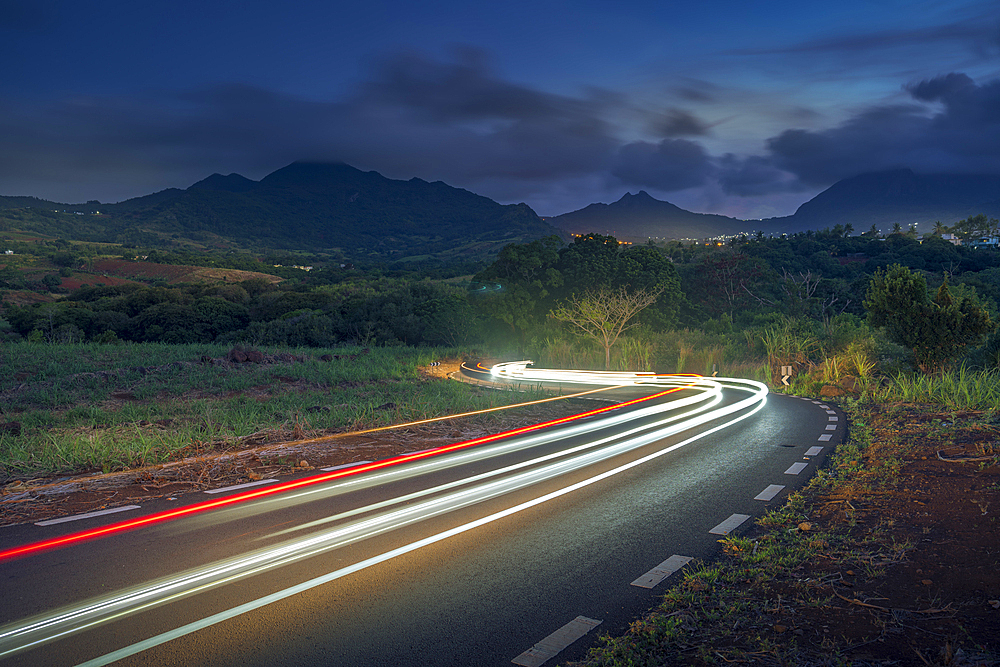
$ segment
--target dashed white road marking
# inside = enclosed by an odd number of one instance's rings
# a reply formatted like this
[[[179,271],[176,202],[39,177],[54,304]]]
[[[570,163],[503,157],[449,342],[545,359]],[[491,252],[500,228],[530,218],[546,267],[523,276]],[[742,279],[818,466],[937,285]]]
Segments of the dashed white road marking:
[[[839,417],[837,416],[831,416],[827,418],[829,422],[839,422]]]
[[[825,428],[825,430],[827,430],[831,431],[836,430],[838,425],[836,424],[828,424]]]
[[[820,454],[824,448],[820,446],[814,446],[809,448],[805,454],[805,456],[810,457],[816,456]]]
[[[837,413],[833,410],[828,409],[826,410],[827,414],[831,414],[832,415]]]
[[[832,437],[832,434],[823,434],[818,437],[818,441],[830,441]]]
[[[816,405],[821,405],[821,402],[819,401],[813,400],[812,403]]]
[[[733,514],[727,519],[713,528],[709,532],[710,534],[727,535],[751,517],[749,515],[741,514]]]
[[[88,513],[53,519],[43,521],[35,522],[36,526],[48,526],[72,521],[85,519],[125,511],[141,508],[137,505],[129,505],[116,508],[105,509]]]
[[[203,492],[207,494],[213,494],[236,490],[268,484],[278,481],[277,479],[264,479],[256,481],[209,490]]]
[[[592,629],[603,622],[582,616],[578,617],[546,637],[529,649],[513,659],[511,663],[527,667],[537,667],[553,657],[575,641],[586,634]]]
[[[796,462],[787,469],[784,474],[791,475],[797,475],[808,466],[808,463],[802,462]]]
[[[771,484],[756,496],[755,495],[754,500],[769,501],[772,499],[786,487],[782,485]]]
[[[819,406],[825,410],[826,410],[830,409],[828,405],[823,404],[819,404],[821,405]]]
[[[683,567],[692,560],[692,557],[684,556],[675,554],[632,582],[632,586],[640,587],[650,589],[654,587],[666,578]]]
[[[350,463],[343,464],[335,466],[321,468],[320,470],[329,472],[330,471],[334,471],[351,467],[363,465],[372,462],[367,460],[365,461],[361,461]]]

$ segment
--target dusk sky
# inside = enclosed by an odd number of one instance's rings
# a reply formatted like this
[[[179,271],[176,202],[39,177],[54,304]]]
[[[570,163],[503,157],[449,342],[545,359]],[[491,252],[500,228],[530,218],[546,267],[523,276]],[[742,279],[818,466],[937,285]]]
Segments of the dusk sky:
[[[213,173],[238,173],[255,180],[296,160],[340,161],[393,178],[438,180],[508,203],[526,202],[541,215],[559,214],[641,190],[690,210],[751,218],[786,215],[837,180],[867,171],[907,166],[920,173],[1000,173],[1000,2],[845,0],[826,3],[710,0],[678,2],[512,1],[500,3],[370,0],[351,2],[0,0],[0,195],[30,195],[69,203],[92,199],[113,202],[171,187],[184,188]]]

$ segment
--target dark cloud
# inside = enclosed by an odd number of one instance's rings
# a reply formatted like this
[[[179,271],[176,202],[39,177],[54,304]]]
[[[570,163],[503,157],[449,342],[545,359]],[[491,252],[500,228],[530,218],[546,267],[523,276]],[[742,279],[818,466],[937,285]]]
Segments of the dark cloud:
[[[820,131],[788,130],[769,140],[767,144],[773,165],[792,173],[808,185],[829,185],[837,180],[868,171],[905,167],[924,172],[992,173],[1000,175],[1000,80],[978,86],[965,74],[954,73],[905,86],[916,102],[939,104],[937,110],[918,103],[877,107],[865,110],[838,127]]]
[[[684,84],[674,88],[674,92],[683,99],[691,102],[702,103],[711,103],[717,101],[719,91],[719,87],[715,84],[704,80],[689,78],[684,78]]]
[[[0,182],[9,194],[51,194],[21,187],[33,180],[79,184],[78,192],[102,183],[101,191],[119,199],[170,186],[185,186],[215,171],[258,177],[297,159],[340,160],[396,178],[420,177],[478,190],[501,183],[506,191],[531,190],[540,182],[605,173],[620,143],[602,116],[620,102],[607,94],[572,97],[549,94],[502,80],[491,71],[482,52],[462,49],[453,61],[436,61],[416,55],[397,55],[379,62],[368,80],[345,99],[332,102],[313,101],[249,85],[223,84],[178,94],[139,98],[91,97],[45,104],[0,107]]]
[[[722,191],[726,194],[747,197],[766,195],[783,192],[796,192],[804,189],[801,183],[787,172],[776,167],[770,158],[762,156],[741,157],[731,154],[726,154],[717,161],[718,171],[717,178]]]
[[[489,69],[487,53],[469,46],[454,49],[455,59],[450,63],[443,63],[429,59],[418,53],[396,54],[381,61],[377,67],[377,76],[363,86],[361,97],[367,101],[407,108],[441,121],[501,119],[523,119],[552,116],[575,104],[574,100],[542,92],[501,80]]]
[[[695,142],[683,139],[666,139],[656,144],[642,141],[630,143],[621,147],[611,169],[612,174],[626,184],[654,188],[665,192],[669,192],[704,185],[714,173],[715,167],[703,147]]]
[[[936,101],[948,98],[953,98],[965,91],[970,91],[976,87],[972,79],[963,73],[951,73],[944,76],[907,85],[905,87],[915,99],[926,101]]]
[[[671,109],[661,114],[657,114],[651,123],[651,131],[656,135],[667,138],[673,138],[687,136],[703,136],[708,134],[709,126],[692,114],[686,111],[678,109]]]
[[[853,54],[902,48],[917,48],[925,50],[933,43],[945,42],[961,44],[980,57],[986,57],[1000,53],[1000,34],[994,14],[992,12],[964,21],[920,28],[885,30],[835,36],[801,42],[784,47],[732,50],[727,53],[739,55],[797,54],[808,53],[844,53]]]

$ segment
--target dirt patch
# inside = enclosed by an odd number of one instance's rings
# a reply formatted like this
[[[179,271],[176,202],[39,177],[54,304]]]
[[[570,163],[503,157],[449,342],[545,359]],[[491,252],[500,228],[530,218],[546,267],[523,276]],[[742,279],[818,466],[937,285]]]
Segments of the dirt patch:
[[[133,261],[105,258],[94,261],[91,267],[92,272],[141,280],[161,279],[170,284],[186,282],[239,282],[253,278],[260,278],[272,284],[282,282],[282,278],[269,274],[241,270],[206,267],[158,264],[144,261]]]
[[[294,474],[326,467],[388,458],[517,428],[581,412],[592,406],[580,401],[559,401],[499,411],[488,417],[467,417],[410,427],[382,429],[367,432],[309,431],[296,424],[249,435],[236,442],[198,442],[180,452],[176,461],[117,473],[43,477],[10,483],[0,490],[0,526],[73,515],[167,496]],[[459,361],[425,369],[428,375],[435,375],[444,366],[457,369]],[[145,424],[151,428],[170,428],[172,424]],[[131,400],[122,393],[121,401]]]
[[[805,491],[759,521],[750,534],[722,539],[723,555],[719,561],[687,568],[656,611],[633,624],[628,633],[593,651],[585,665],[848,665],[853,666],[1000,665],[1000,423],[986,413],[944,413],[932,406],[899,405],[856,407],[850,443],[840,446],[831,463]]]

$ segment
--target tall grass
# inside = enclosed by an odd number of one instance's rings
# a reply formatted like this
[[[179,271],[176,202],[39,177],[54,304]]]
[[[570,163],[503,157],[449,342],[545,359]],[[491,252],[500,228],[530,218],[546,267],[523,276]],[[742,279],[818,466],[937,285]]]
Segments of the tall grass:
[[[865,398],[881,403],[898,402],[938,404],[953,410],[982,410],[995,411],[1000,410],[1000,369],[974,371],[964,367],[937,375],[929,375],[910,373],[899,373],[872,384],[866,393]]]

